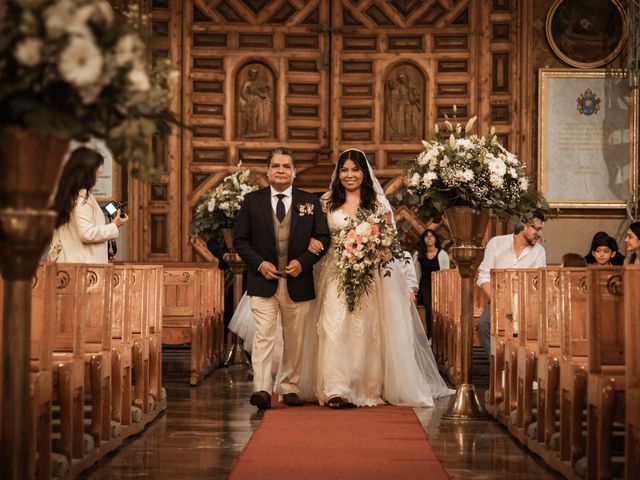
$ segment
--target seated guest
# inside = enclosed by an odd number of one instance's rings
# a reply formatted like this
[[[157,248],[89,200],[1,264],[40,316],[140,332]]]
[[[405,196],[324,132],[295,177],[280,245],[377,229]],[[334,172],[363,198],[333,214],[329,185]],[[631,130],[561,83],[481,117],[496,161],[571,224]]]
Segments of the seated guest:
[[[440,241],[435,231],[431,229],[426,229],[420,237],[417,247],[417,251],[414,255],[414,260],[417,279],[419,283],[419,288],[418,299],[425,308],[427,329],[427,336],[431,339],[433,322],[432,319],[431,292],[431,273],[435,271],[450,269],[450,262],[447,252],[441,249]]]
[[[128,221],[128,217],[118,212],[111,223],[106,223],[105,216],[96,199],[90,191],[96,184],[98,171],[104,160],[100,153],[81,146],[73,151],[64,168],[59,184],[53,207],[57,213],[56,228],[48,255],[48,260],[64,263],[90,263],[101,264],[108,263],[108,253],[107,242],[118,237],[120,228]]]
[[[536,211],[530,223],[516,225],[513,234],[502,235],[491,238],[486,246],[483,260],[478,270],[477,284],[485,294],[487,299],[491,299],[491,277],[490,273],[492,269],[517,268],[541,268],[546,266],[546,252],[539,242],[544,226],[545,216],[543,212]],[[478,321],[478,331],[481,343],[488,357],[490,353],[491,342],[490,327],[490,305],[488,303]]]
[[[625,257],[619,253],[617,243],[614,238],[610,236],[604,231],[600,231],[593,235],[590,251],[584,258],[588,265],[622,265]],[[595,255],[597,251],[599,255]]]
[[[626,235],[625,242],[627,250],[627,257],[624,264],[640,264],[640,221],[636,221],[630,225]]]
[[[579,254],[575,253],[568,253],[563,255],[561,262],[562,267],[586,267],[586,262],[584,257]]]

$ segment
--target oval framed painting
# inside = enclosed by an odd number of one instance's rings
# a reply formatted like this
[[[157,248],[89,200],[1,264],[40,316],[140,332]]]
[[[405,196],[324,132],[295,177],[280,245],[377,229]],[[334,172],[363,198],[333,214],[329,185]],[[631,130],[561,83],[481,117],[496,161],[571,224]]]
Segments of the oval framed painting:
[[[555,0],[549,11],[546,20],[546,35],[553,52],[564,62],[569,65],[580,68],[597,68],[609,63],[620,54],[626,42],[627,36],[627,15],[624,8],[619,0],[598,0],[586,2],[582,0]]]

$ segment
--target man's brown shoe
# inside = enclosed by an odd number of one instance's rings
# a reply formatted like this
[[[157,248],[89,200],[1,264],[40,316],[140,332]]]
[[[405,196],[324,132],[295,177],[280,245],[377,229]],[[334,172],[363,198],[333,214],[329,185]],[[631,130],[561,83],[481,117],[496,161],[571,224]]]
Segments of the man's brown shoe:
[[[304,403],[296,393],[289,393],[283,395],[283,403],[288,406],[304,406]]]
[[[256,406],[260,410],[265,410],[271,408],[271,398],[270,394],[264,391],[253,392],[250,398],[250,404]]]

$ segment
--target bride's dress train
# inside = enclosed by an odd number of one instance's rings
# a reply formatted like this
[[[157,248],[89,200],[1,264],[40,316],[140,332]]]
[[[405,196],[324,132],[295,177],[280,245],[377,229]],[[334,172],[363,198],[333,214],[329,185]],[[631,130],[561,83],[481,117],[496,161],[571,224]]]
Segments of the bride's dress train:
[[[300,385],[302,398],[310,401],[316,399],[322,406],[333,396],[339,396],[356,406],[372,406],[386,402],[397,405],[434,406],[434,398],[454,393],[441,377],[403,273],[401,263],[397,260],[390,265],[391,275],[386,277],[376,272],[373,284],[367,294],[361,298],[354,312],[348,312],[344,299],[333,276],[336,266],[336,251],[332,246],[325,256],[316,266],[316,312],[308,323],[305,339],[303,367]],[[344,227],[348,219],[340,210],[328,214],[329,228],[334,232]]]

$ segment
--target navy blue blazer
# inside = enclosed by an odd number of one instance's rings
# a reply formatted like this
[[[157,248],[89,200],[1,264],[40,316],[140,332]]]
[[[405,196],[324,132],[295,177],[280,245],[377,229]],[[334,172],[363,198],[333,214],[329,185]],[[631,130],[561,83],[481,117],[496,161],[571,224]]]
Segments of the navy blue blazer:
[[[235,223],[234,248],[248,266],[247,279],[247,291],[250,296],[270,297],[276,294],[279,280],[266,280],[257,269],[263,261],[268,261],[277,266],[278,262],[270,186],[246,195]],[[291,215],[291,225],[288,246],[288,262],[296,258],[302,266],[302,273],[296,277],[286,277],[289,297],[296,302],[315,299],[315,292],[313,276],[313,265],[320,259],[321,255],[316,255],[307,250],[311,236],[320,241],[325,247],[323,253],[328,249],[330,242],[330,234],[324,212],[316,195],[294,188],[292,192]]]

